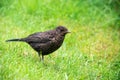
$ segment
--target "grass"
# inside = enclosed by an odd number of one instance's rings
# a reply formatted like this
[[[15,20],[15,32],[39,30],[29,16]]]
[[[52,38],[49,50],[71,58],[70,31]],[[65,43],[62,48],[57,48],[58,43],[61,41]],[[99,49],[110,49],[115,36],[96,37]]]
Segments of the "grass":
[[[1,36],[0,43],[0,80],[119,80],[120,78],[120,59],[119,61],[120,55],[120,32],[119,25],[115,25],[115,21],[120,19],[117,14],[109,5],[109,1],[101,0],[93,0],[95,1],[87,0],[83,1],[83,0],[78,1],[66,0],[60,0],[56,1],[52,0],[51,1],[47,0],[46,1],[42,0],[23,0],[25,1],[17,0],[2,0],[0,4],[0,38]],[[36,32],[45,31],[50,29],[54,29],[57,25],[62,25],[67,27],[71,32],[71,34],[66,35],[65,41],[60,49],[56,51],[52,54],[45,56],[44,64],[40,62],[37,53],[28,45],[24,43],[16,42],[10,43],[6,43],[5,40],[13,38],[18,38],[25,37],[30,34]]]

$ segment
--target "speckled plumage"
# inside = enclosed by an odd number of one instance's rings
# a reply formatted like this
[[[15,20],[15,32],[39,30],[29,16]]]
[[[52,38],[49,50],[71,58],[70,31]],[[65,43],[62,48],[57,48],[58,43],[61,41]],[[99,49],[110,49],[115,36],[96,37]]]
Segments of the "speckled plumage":
[[[62,26],[58,26],[56,29],[43,32],[39,32],[32,34],[25,38],[17,39],[13,39],[7,40],[7,42],[12,41],[20,41],[28,43],[34,50],[38,52],[39,56],[40,56],[41,53],[42,57],[42,61],[44,59],[44,55],[47,55],[57,50],[62,44],[64,40],[66,34],[70,32],[67,30],[68,29]]]

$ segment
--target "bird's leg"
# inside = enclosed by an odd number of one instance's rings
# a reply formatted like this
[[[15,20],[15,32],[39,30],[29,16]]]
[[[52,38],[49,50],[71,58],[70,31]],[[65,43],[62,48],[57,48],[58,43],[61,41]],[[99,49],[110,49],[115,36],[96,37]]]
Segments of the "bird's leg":
[[[42,55],[42,61],[44,61],[44,55]]]
[[[40,51],[39,53],[38,51],[38,55],[40,59],[41,62],[41,60]]]
[[[44,55],[42,55],[42,62],[44,66],[48,66],[44,63]]]
[[[40,51],[39,53],[38,51],[39,58],[40,56],[40,61],[44,61],[44,54],[43,56],[42,53],[42,51]],[[41,57],[40,55],[42,55],[42,56],[42,58]]]

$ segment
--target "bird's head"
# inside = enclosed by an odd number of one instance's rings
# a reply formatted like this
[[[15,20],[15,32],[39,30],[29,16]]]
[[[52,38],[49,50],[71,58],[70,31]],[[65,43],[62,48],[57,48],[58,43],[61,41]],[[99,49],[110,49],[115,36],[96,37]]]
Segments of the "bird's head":
[[[58,26],[56,29],[56,30],[59,34],[64,35],[68,33],[70,33],[67,28],[66,28],[62,26]]]

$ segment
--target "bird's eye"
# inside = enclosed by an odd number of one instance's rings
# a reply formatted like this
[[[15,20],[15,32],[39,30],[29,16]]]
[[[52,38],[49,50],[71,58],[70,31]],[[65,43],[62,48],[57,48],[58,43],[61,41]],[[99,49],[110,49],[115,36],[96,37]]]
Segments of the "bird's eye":
[[[61,32],[65,30],[61,29]]]

